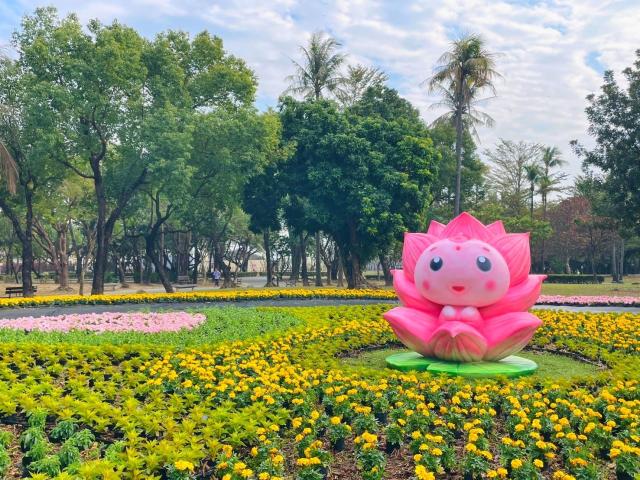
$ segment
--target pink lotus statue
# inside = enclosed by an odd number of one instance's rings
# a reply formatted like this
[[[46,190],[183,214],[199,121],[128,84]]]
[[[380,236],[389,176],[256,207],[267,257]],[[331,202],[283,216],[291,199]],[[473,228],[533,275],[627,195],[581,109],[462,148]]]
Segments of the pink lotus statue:
[[[384,314],[398,338],[408,347],[426,357],[462,362],[475,362],[485,360],[499,360],[521,350],[529,341],[542,322],[535,316],[527,312],[539,296],[544,275],[529,275],[530,263],[529,233],[507,234],[502,223],[498,221],[486,226],[468,213],[462,213],[447,225],[432,221],[427,233],[406,233],[402,257],[403,269],[393,271],[394,287],[403,306],[395,308]]]

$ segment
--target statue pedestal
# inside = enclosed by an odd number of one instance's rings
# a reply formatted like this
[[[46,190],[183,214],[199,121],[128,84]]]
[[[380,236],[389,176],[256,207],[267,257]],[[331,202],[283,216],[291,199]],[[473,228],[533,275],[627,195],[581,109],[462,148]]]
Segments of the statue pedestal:
[[[513,355],[498,361],[466,362],[457,362],[425,357],[416,352],[404,352],[388,356],[386,362],[388,367],[405,372],[416,371],[470,378],[515,377],[529,375],[535,372],[538,366],[534,361]]]

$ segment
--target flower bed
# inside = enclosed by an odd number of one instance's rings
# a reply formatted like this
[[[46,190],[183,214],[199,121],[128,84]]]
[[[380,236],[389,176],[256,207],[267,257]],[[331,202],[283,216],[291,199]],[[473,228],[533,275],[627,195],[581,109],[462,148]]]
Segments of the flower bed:
[[[537,303],[541,305],[561,305],[584,306],[640,306],[640,298],[628,296],[574,296],[552,295],[541,295],[539,298]]]
[[[8,450],[37,478],[84,478],[139,478],[252,480],[307,479],[377,480],[384,477],[430,479],[437,478],[586,479],[631,478],[640,471],[640,316],[628,314],[592,314],[536,310],[544,324],[534,338],[536,347],[578,354],[607,364],[610,368],[590,377],[553,381],[534,376],[511,381],[475,381],[346,366],[336,357],[342,353],[390,343],[395,338],[381,316],[386,306],[363,306],[265,309],[296,315],[305,323],[290,330],[240,342],[173,350],[160,345],[0,344],[0,472]],[[20,437],[3,436],[3,425],[13,424]]]
[[[5,328],[30,331],[34,330],[48,332],[55,331],[60,332],[79,331],[112,332],[132,331],[145,333],[176,332],[185,329],[189,330],[203,323],[207,318],[202,314],[193,314],[185,312],[147,313],[107,313],[72,314],[56,316],[28,317],[23,317],[7,320],[0,320],[0,328]]]
[[[87,296],[73,295],[63,295],[41,296],[26,298],[0,298],[0,308],[8,308],[59,305],[88,305],[95,304],[105,305],[130,303],[134,304],[155,303],[173,303],[232,302],[248,300],[309,299],[367,299],[396,301],[397,297],[394,291],[379,289],[341,289],[323,288],[319,289],[303,288],[292,289],[256,289],[203,291],[175,293],[155,293]],[[634,297],[599,296],[581,296],[541,295],[537,303],[541,305],[609,306],[640,306],[640,298]]]

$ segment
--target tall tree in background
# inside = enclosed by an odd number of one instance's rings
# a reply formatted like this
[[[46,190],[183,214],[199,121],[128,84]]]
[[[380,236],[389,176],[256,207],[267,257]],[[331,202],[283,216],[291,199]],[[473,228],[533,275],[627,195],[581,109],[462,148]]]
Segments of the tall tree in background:
[[[441,56],[436,67],[436,73],[428,80],[429,92],[441,95],[443,99],[433,106],[448,108],[447,112],[437,119],[436,122],[452,122],[456,129],[456,188],[454,214],[460,214],[461,194],[462,158],[463,134],[465,129],[475,132],[475,126],[492,126],[494,122],[491,117],[475,108],[478,103],[483,92],[487,90],[496,95],[494,81],[499,75],[495,68],[495,54],[486,50],[484,41],[480,36],[471,34],[452,42],[452,49]]]
[[[324,97],[324,93],[335,93],[343,83],[343,77],[340,70],[345,60],[345,55],[337,52],[340,45],[334,38],[325,36],[324,32],[314,32],[311,37],[307,46],[299,46],[304,60],[299,63],[292,59],[296,72],[286,79],[291,83],[288,92],[298,95],[302,95],[305,99],[311,99],[317,101]],[[321,235],[319,229],[315,233],[315,286],[322,286],[321,271]],[[303,252],[303,262],[307,262]]]
[[[530,217],[533,221],[534,200],[536,188],[540,180],[541,176],[541,170],[540,166],[536,163],[531,163],[526,165],[525,165],[524,169],[527,181],[529,184],[529,191],[530,213]]]
[[[388,79],[387,75],[377,67],[369,67],[362,65],[353,66],[349,65],[340,86],[336,92],[336,97],[344,107],[353,106],[364,94],[369,87],[378,87],[383,86]]]
[[[561,191],[563,182],[568,178],[568,173],[553,171],[553,170],[563,166],[567,163],[561,156],[559,149],[555,147],[543,147],[540,161],[541,167],[541,173],[538,182],[538,187],[542,202],[542,220],[547,221],[548,196],[552,193]],[[541,264],[544,270],[545,260],[545,240],[543,239],[541,243],[540,258]]]
[[[527,188],[527,166],[534,164],[538,161],[540,150],[539,145],[521,141],[517,142],[501,139],[493,150],[486,150],[485,154],[489,162],[489,173],[487,177],[489,183],[498,194],[509,214],[518,216],[522,214],[526,204]]]
[[[19,62],[5,58],[0,61],[0,103],[2,110],[0,117],[0,139],[2,143],[0,153],[3,177],[0,187],[0,208],[9,219],[22,248],[22,284],[24,296],[33,296],[32,272],[34,260],[33,238],[34,226],[34,206],[39,196],[56,188],[59,170],[52,165],[64,155],[63,139],[58,126],[58,119],[42,106],[49,100],[50,92],[34,81],[32,77],[26,74]]]
[[[640,233],[640,190],[638,180],[640,176],[640,50],[636,50],[636,63],[622,71],[626,82],[619,85],[612,71],[605,72],[600,95],[591,94],[587,98],[589,103],[586,112],[589,123],[589,132],[594,138],[596,143],[594,148],[589,150],[576,142],[572,142],[576,151],[583,159],[585,167],[595,167],[603,171],[602,187],[613,205],[615,213],[624,226]]]

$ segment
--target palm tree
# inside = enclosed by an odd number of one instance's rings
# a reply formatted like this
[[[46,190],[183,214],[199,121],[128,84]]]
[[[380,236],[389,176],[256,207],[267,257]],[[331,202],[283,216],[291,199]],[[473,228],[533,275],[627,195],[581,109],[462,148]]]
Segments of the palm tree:
[[[0,175],[9,193],[14,194],[16,191],[16,186],[18,178],[18,171],[16,163],[7,146],[5,141],[2,137],[2,133],[0,131]],[[8,106],[4,104],[0,101],[0,116],[6,118],[11,113]],[[8,61],[8,57],[0,50],[0,62]]]
[[[286,78],[291,83],[288,92],[303,95],[306,99],[320,100],[325,92],[333,93],[342,85],[343,79],[340,69],[344,63],[345,55],[336,51],[342,45],[333,38],[325,36],[324,32],[314,32],[311,37],[307,46],[300,46],[303,58],[302,64],[292,60],[296,70],[294,74]],[[321,271],[321,236],[319,230],[315,234],[315,286],[322,286]]]
[[[563,172],[559,172],[553,173],[551,170],[565,165],[567,162],[562,159],[560,151],[555,147],[545,147],[542,151],[541,163],[542,170],[539,182],[539,193],[541,194],[543,211],[543,220],[546,219],[547,207],[547,201],[549,193],[562,190],[561,185],[568,175]]]
[[[541,163],[542,169],[541,175],[539,181],[539,191],[542,201],[542,219],[546,221],[547,211],[548,195],[553,192],[557,192],[562,190],[561,185],[568,176],[568,174],[561,172],[552,172],[552,169],[564,166],[567,162],[562,159],[560,151],[555,147],[544,147],[542,151]],[[541,244],[541,251],[540,253],[541,265],[544,271],[545,255],[545,241],[543,237]]]
[[[475,134],[476,125],[492,126],[494,122],[490,116],[477,110],[475,106],[481,101],[480,95],[486,88],[495,96],[494,79],[500,76],[495,69],[495,54],[488,52],[484,46],[484,41],[479,35],[471,34],[463,37],[453,42],[451,50],[446,52],[439,58],[435,74],[428,81],[429,93],[438,93],[443,96],[443,100],[432,106],[437,107],[444,106],[449,110],[435,121],[452,123],[456,130],[456,174],[455,215],[460,214],[463,133],[465,128]]]
[[[532,221],[533,219],[534,198],[536,186],[540,179],[542,171],[539,165],[535,163],[524,166],[526,178],[529,183],[530,189],[529,195],[530,203],[530,217]]]
[[[325,91],[333,93],[341,86],[343,79],[340,71],[345,59],[345,55],[335,51],[342,45],[331,37],[326,37],[323,32],[314,32],[311,37],[307,46],[300,46],[303,58],[302,64],[292,60],[296,70],[294,74],[287,77],[290,86],[287,91],[294,94],[299,94],[308,99],[319,100]]]
[[[383,85],[388,79],[387,75],[377,67],[369,67],[362,65],[352,66],[348,65],[346,74],[343,79],[342,84],[336,91],[336,96],[343,106],[347,107],[352,105],[358,101],[369,87],[373,87]]]

